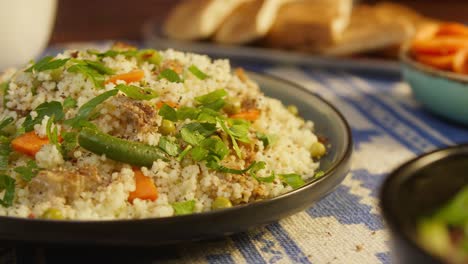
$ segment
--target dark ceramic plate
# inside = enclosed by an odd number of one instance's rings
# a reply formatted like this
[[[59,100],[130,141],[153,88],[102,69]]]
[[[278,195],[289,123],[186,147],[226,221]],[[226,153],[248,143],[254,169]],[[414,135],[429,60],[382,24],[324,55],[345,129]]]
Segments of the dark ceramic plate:
[[[423,216],[429,215],[446,203],[459,191],[468,184],[468,144],[435,151],[419,157],[406,163],[393,172],[384,182],[381,193],[381,204],[385,219],[391,229],[394,239],[394,251],[395,263],[422,263],[429,264],[442,262],[421,248],[416,242],[416,223]]]
[[[315,122],[316,133],[326,137],[331,147],[321,162],[321,170],[325,170],[325,175],[317,180],[308,182],[305,186],[275,198],[254,203],[216,211],[183,216],[137,220],[95,221],[53,221],[5,217],[0,217],[0,242],[15,243],[23,242],[36,244],[89,245],[113,245],[117,246],[138,245],[159,245],[198,240],[222,236],[239,232],[255,227],[272,222],[305,209],[335,189],[344,178],[349,170],[352,150],[352,140],[349,126],[341,114],[327,102],[303,88],[288,82],[256,73],[248,73],[252,78],[259,83],[263,91],[269,96],[281,99],[285,104],[295,104],[304,118]]]

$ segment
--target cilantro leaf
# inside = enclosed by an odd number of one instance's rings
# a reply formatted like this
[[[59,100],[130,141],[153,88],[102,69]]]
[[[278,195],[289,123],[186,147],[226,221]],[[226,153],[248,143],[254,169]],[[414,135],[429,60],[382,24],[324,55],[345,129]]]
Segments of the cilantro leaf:
[[[77,105],[77,101],[75,99],[71,97],[67,97],[64,101],[63,104],[63,108],[75,108]]]
[[[237,119],[233,119],[231,120],[232,124],[229,130],[231,135],[236,139],[240,141],[245,143],[249,143],[250,139],[248,138],[248,134],[250,126],[250,122],[244,121],[246,120]]]
[[[257,176],[257,172],[263,169],[265,169],[266,165],[266,163],[262,161],[258,162],[254,162],[252,166],[251,164],[249,171],[248,171],[251,176],[259,182],[273,182],[276,176],[273,171],[273,173],[270,176],[266,177],[259,177]]]
[[[78,142],[77,139],[78,133],[76,132],[62,132],[62,138],[63,140],[61,144],[61,151],[64,157],[68,157],[69,153],[73,150],[78,146]]]
[[[207,138],[203,140],[199,145],[208,151],[209,151],[210,155],[214,155],[221,160],[225,158],[229,152],[228,148],[222,140],[218,137],[212,136],[214,137]]]
[[[51,144],[58,145],[59,141],[58,136],[58,128],[56,125],[52,130],[52,125],[53,125],[55,120],[55,116],[53,114],[53,116],[49,118],[47,123],[46,126],[46,133],[48,138]]]
[[[158,145],[158,147],[171,156],[176,156],[179,154],[180,150],[177,144],[171,141],[166,137],[165,138],[164,136],[160,138]]]
[[[195,99],[199,104],[203,105],[207,105],[215,102],[221,99],[227,95],[227,92],[223,89],[219,89],[201,96],[195,97]]]
[[[275,139],[276,138],[272,135],[269,135],[257,132],[256,135],[257,138],[261,141],[262,141],[264,148],[266,148],[274,143]]]
[[[104,57],[114,57],[118,55],[123,55],[127,57],[133,57],[137,55],[139,51],[135,50],[118,51],[116,50],[108,50],[104,52],[102,52],[95,50],[94,50],[91,49],[86,51],[90,54],[96,55],[96,56],[101,58]]]
[[[149,88],[141,88],[137,86],[131,85],[118,84],[115,88],[126,94],[129,97],[133,99],[140,100],[150,100],[155,98],[158,97],[158,93],[155,91]]]
[[[97,70],[90,66],[86,64],[80,64],[80,63],[72,66],[68,68],[68,72],[75,73],[79,73],[90,79],[92,81],[96,88],[103,88],[104,86],[104,76],[97,71]]]
[[[190,201],[178,202],[172,203],[171,206],[173,207],[175,216],[176,215],[185,215],[193,213],[195,209],[195,200],[188,200]]]
[[[3,199],[0,200],[0,204],[5,207],[8,207],[12,205],[14,197],[15,191],[15,183],[16,181],[11,177],[7,175],[0,175],[0,191],[6,190],[4,194]]]
[[[164,69],[159,75],[158,79],[165,79],[171,82],[173,82],[180,83],[184,81],[180,78],[180,76],[174,70],[170,69]]]
[[[188,69],[191,73],[195,75],[198,79],[203,80],[204,80],[209,77],[208,75],[203,72],[197,67],[195,65],[191,65]]]
[[[294,189],[298,188],[304,185],[305,183],[301,176],[301,175],[293,173],[289,174],[280,174],[278,175],[283,182],[290,186]]]
[[[40,169],[34,160],[29,160],[26,165],[27,166],[20,166],[15,168],[14,171],[18,173],[21,177],[21,178],[27,182],[31,181],[31,179],[35,177],[38,173]]]
[[[194,146],[195,146],[199,145],[202,140],[209,136],[210,136],[216,132],[216,124],[208,123],[202,123],[194,122],[183,126],[181,130],[181,136],[184,141]]]
[[[0,123],[0,130],[1,130],[11,124],[14,120],[15,119],[11,117],[7,117],[3,119]]]
[[[0,170],[7,170],[8,168],[9,159],[11,151],[10,142],[10,141],[7,137],[3,136],[0,136]]]
[[[203,148],[204,147],[197,146],[193,148],[191,152],[192,159],[196,161],[201,161],[205,159],[208,155],[209,151]]]
[[[163,105],[159,110],[158,114],[164,118],[165,119],[175,122],[177,121],[177,113],[175,109],[166,104],[163,104]]]
[[[229,128],[226,125],[224,121],[225,120],[218,119],[218,122],[223,130],[231,139],[231,140],[233,147],[234,151],[235,151],[237,156],[241,159],[242,159],[242,153],[237,143],[236,139]]]
[[[64,123],[73,127],[73,128],[77,128],[86,126],[87,123],[86,123],[92,114],[92,113],[97,106],[102,103],[109,98],[116,95],[118,92],[117,88],[103,93],[92,99],[80,107],[77,114],[74,118],[70,119],[64,121]]]
[[[150,49],[146,49],[144,50],[140,50],[136,56],[139,61],[146,61],[152,64],[156,65],[160,65],[162,58],[160,54],[156,50]]]
[[[193,120],[197,119],[198,115],[199,115],[201,110],[197,108],[189,107],[182,107],[178,109],[176,115],[177,113],[177,119],[180,120],[184,120],[189,119]]]
[[[98,72],[98,73],[103,74],[111,75],[115,74],[115,71],[101,63],[96,61],[86,60],[84,60],[85,63],[91,68],[92,68]]]
[[[63,59],[55,59],[54,61],[54,57],[50,56],[46,56],[33,65],[24,71],[27,72],[31,72],[35,71],[39,72],[47,70],[50,70],[59,68],[65,65],[69,58]]]
[[[319,178],[324,176],[325,174],[326,173],[322,170],[317,171],[314,175],[314,178]]]
[[[177,159],[179,162],[183,160],[185,156],[189,153],[192,148],[192,146],[191,145],[187,145],[185,149],[178,155]]]
[[[8,99],[6,97],[8,93],[9,87],[10,82],[8,81],[1,83],[0,86],[0,91],[3,97],[3,107],[5,107],[7,102],[8,102]]]
[[[65,115],[64,116],[63,108],[61,103],[56,101],[53,101],[49,102],[45,102],[41,104],[33,110],[38,114],[36,118],[32,119],[31,115],[28,115],[25,119],[22,125],[24,128],[26,133],[27,132],[31,131],[34,129],[34,125],[38,124],[42,122],[42,120],[46,115],[50,117],[55,116],[56,121],[59,121],[63,119]]]

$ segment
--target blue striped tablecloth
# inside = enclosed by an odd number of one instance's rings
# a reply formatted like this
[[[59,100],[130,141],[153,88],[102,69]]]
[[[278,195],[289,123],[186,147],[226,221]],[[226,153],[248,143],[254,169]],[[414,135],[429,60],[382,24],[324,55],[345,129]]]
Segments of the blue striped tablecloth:
[[[355,144],[351,172],[337,190],[305,211],[272,224],[243,233],[212,241],[200,242],[153,249],[107,251],[109,255],[102,258],[111,262],[178,263],[390,263],[389,234],[383,222],[378,204],[378,196],[380,185],[389,172],[403,162],[415,156],[432,150],[436,148],[468,141],[468,128],[444,121],[424,110],[412,97],[409,87],[400,81],[398,75],[382,75],[366,73],[354,73],[331,69],[323,69],[277,64],[260,64],[249,62],[241,65],[249,69],[274,75],[295,82],[320,95],[335,105],[345,116],[351,125]],[[78,257],[86,258],[86,254],[78,253],[74,250],[46,250],[38,255],[48,260],[60,261],[74,254]],[[95,259],[94,255],[89,255],[89,260]]]

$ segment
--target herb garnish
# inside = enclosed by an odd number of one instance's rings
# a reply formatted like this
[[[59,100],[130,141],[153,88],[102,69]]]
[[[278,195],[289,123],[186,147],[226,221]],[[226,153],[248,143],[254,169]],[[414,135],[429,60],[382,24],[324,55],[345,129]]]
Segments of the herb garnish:
[[[73,128],[77,128],[85,126],[87,126],[87,122],[92,115],[93,112],[95,108],[109,98],[116,95],[118,92],[117,88],[103,93],[92,99],[80,107],[77,114],[74,118],[70,119],[64,121],[64,124],[72,126]]]
[[[290,186],[294,189],[298,188],[304,185],[305,183],[300,174],[291,173],[289,174],[280,174],[278,175],[283,182]]]
[[[41,104],[33,110],[37,113],[37,117],[33,119],[30,114],[26,117],[22,125],[26,133],[27,132],[31,131],[34,129],[34,125],[41,123],[42,121],[45,116],[49,116],[50,117],[55,116],[55,120],[58,121],[63,120],[64,116],[63,108],[61,103],[56,101],[53,101],[49,102],[45,102]]]
[[[4,199],[0,199],[0,204],[5,207],[8,207],[12,205],[14,197],[15,189],[15,183],[16,181],[11,177],[7,175],[2,174],[1,176],[0,174],[0,191],[6,190],[5,191],[3,198]]]
[[[51,143],[57,146],[58,146],[59,142],[58,131],[58,127],[55,125],[52,129],[52,125],[54,124],[55,119],[55,115],[53,115],[53,116],[49,118],[47,123],[46,126],[46,133],[48,138],[50,142]]]
[[[26,165],[27,166],[20,166],[15,168],[14,171],[18,173],[21,177],[21,178],[27,182],[31,181],[31,179],[35,177],[38,173],[40,169],[34,160],[29,160]]]
[[[166,137],[161,137],[158,144],[158,147],[169,155],[172,156],[176,156],[179,154],[180,150],[177,144],[171,141]]]
[[[177,114],[175,109],[166,104],[162,104],[164,105],[159,109],[159,115],[163,117],[163,118],[174,122],[177,121]]]
[[[10,156],[11,150],[10,143],[10,139],[4,136],[0,136],[0,171],[3,171],[8,169],[9,158]]]
[[[53,56],[46,56],[33,65],[24,71],[27,72],[39,72],[47,70],[51,70],[59,68],[65,65],[69,58],[63,59],[55,59],[55,61]]]
[[[195,208],[195,200],[191,200],[187,201],[181,202],[176,202],[171,204],[174,210],[174,214],[177,215],[185,215],[193,213],[193,212]]]
[[[170,69],[165,69],[160,73],[159,78],[160,79],[165,79],[171,82],[173,82],[180,83],[184,81],[180,78],[180,76],[174,70]]]
[[[209,76],[200,70],[197,66],[193,65],[191,65],[188,69],[191,73],[195,75],[198,79],[203,80],[204,80],[209,77]]]
[[[149,88],[141,88],[137,86],[131,85],[118,84],[115,88],[119,90],[125,94],[129,97],[133,99],[140,100],[150,100],[155,98],[159,96],[158,95],[157,92]]]
[[[75,108],[77,106],[77,102],[74,98],[70,97],[68,97],[64,100],[63,104],[63,108],[65,109],[70,108]]]

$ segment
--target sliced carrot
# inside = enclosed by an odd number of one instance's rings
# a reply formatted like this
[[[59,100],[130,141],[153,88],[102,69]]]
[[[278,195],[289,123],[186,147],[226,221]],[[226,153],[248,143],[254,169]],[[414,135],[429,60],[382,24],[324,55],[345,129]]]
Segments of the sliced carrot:
[[[122,80],[128,83],[140,81],[143,77],[144,79],[144,71],[142,70],[136,69],[138,70],[134,70],[127,73],[115,75],[110,77],[105,83],[113,83],[115,84],[118,80]]]
[[[43,145],[49,144],[49,140],[46,136],[46,138],[41,138],[33,131],[23,134],[16,138],[12,140],[11,144],[13,149],[18,152],[31,156],[35,156],[38,151],[40,150]]]
[[[424,54],[431,55],[447,55],[456,53],[459,50],[468,46],[468,37],[461,37],[457,38],[451,37],[438,37],[433,39],[423,40],[416,40],[412,42],[411,48],[411,52],[414,53]]]
[[[158,194],[157,189],[152,179],[143,175],[143,174],[140,169],[134,168],[133,168],[135,179],[135,191],[131,192],[130,193],[128,199],[129,203],[133,203],[134,199],[138,198],[144,200],[149,200],[154,201],[158,198]]]
[[[468,38],[468,27],[460,23],[445,23],[440,25],[436,33],[436,36],[467,36]]]
[[[256,109],[252,109],[244,112],[241,112],[237,114],[231,115],[230,118],[237,119],[242,119],[252,121],[254,121],[258,119],[260,115],[260,110]]]
[[[448,70],[452,69],[453,62],[454,58],[454,55],[432,55],[420,54],[416,54],[415,57],[416,60],[422,63],[439,69]]]
[[[156,108],[159,109],[165,104],[166,104],[173,108],[177,108],[178,106],[178,104],[174,102],[170,101],[160,101],[156,103]]]
[[[453,62],[453,71],[457,73],[467,74],[468,72],[468,48],[467,48],[459,50],[456,54],[455,54]]]

